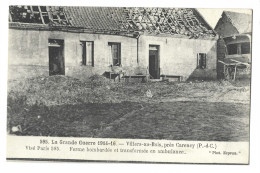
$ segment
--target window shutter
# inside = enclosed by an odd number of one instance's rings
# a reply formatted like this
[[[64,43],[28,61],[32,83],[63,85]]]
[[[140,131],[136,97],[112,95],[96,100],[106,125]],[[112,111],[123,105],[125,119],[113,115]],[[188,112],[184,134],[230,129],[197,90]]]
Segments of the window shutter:
[[[202,54],[202,68],[205,69],[206,67],[206,54]]]
[[[86,57],[87,63],[87,65],[93,66],[92,65],[93,49],[92,51],[93,47],[93,42],[86,42],[86,55],[87,59]]]

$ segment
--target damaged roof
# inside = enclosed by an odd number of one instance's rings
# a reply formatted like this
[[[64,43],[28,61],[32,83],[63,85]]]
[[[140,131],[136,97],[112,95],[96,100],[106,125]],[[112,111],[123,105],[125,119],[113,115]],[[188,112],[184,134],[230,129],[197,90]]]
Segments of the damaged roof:
[[[190,8],[155,8],[133,7],[74,7],[69,6],[65,7],[51,6],[10,6],[9,11],[9,27],[17,27],[24,28],[33,26],[38,28],[61,29],[73,29],[79,32],[108,32],[112,34],[151,34],[160,35],[164,34],[185,36],[191,38],[214,38],[216,34],[196,9]]]
[[[252,32],[251,25],[252,27],[252,16],[248,14],[235,12],[227,11],[222,12],[226,15],[232,24],[237,30],[239,33],[239,34]]]

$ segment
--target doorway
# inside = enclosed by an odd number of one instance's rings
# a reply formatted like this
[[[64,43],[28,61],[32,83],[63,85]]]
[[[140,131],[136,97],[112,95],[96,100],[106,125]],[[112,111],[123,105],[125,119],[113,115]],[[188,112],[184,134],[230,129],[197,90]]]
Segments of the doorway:
[[[149,45],[149,73],[153,79],[160,79],[160,67],[159,50],[160,46],[158,45]]]
[[[62,40],[53,39],[49,39],[49,74],[50,76],[55,75],[65,75],[65,71],[64,56],[64,41]]]

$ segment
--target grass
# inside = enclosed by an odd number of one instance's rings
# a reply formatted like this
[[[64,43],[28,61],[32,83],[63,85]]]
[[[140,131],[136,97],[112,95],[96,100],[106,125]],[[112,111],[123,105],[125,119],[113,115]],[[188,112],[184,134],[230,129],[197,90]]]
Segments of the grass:
[[[15,80],[9,81],[8,90],[8,132],[17,135],[48,136],[100,137],[134,138],[157,139],[196,140],[240,141],[248,140],[249,134],[249,103],[250,89],[249,80],[233,81],[235,82],[225,81],[196,81],[180,83],[162,82],[132,83],[128,83],[122,82],[118,83],[112,82],[101,76],[95,75],[85,82],[77,79],[65,76],[38,77],[24,80]],[[22,131],[13,132],[11,127],[21,126]],[[152,92],[152,97],[147,97],[147,90]]]
[[[247,141],[248,139],[249,128],[248,124],[249,118],[249,109],[248,105],[244,104],[197,102],[163,102],[165,103],[154,104],[132,114],[124,117],[124,121],[113,123],[109,125],[107,130],[103,130],[98,136],[100,137],[119,138],[131,138],[154,139],[184,140],[197,140],[230,141]]]
[[[112,122],[126,114],[128,112],[136,108],[136,104],[129,102],[123,102],[119,104],[105,103],[96,104],[98,103],[87,104],[67,105],[49,106],[49,107],[42,105],[35,105],[28,107],[24,110],[21,106],[19,113],[18,113],[12,109],[8,109],[8,115],[13,115],[9,122],[9,128],[10,128],[18,124],[22,125],[22,131],[17,135],[42,136],[63,136],[70,137],[68,136],[89,137],[93,137],[96,131],[103,128],[104,125]]]

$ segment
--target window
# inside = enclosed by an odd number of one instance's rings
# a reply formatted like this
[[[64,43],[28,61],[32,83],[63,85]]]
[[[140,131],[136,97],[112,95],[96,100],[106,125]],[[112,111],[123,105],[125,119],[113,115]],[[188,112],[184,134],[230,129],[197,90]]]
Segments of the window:
[[[111,57],[110,55],[110,57],[112,60],[111,64],[114,66],[120,66],[121,64],[121,44],[119,43],[108,43],[108,45]]]
[[[238,54],[238,44],[229,44],[228,46],[227,44],[228,55],[231,55]]]
[[[250,54],[250,43],[248,42],[246,43],[242,43],[241,46],[241,54]]]
[[[81,41],[82,51],[82,65],[85,65],[94,66],[94,45],[92,41]]]
[[[241,43],[231,44],[227,45],[228,55],[241,54],[249,54],[250,52],[250,43],[248,42],[243,42],[245,43]]]
[[[206,53],[198,53],[197,56],[197,68],[201,69],[205,69],[206,67]]]

